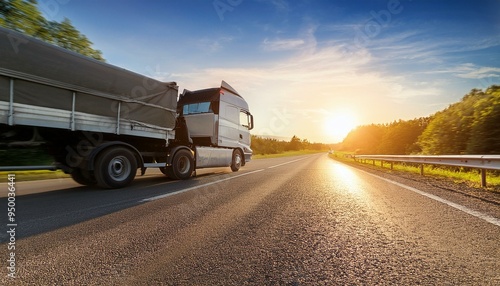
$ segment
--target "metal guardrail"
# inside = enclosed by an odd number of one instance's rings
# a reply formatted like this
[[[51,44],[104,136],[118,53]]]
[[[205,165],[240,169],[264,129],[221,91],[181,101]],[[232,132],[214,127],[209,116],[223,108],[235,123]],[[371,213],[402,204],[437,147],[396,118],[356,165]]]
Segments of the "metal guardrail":
[[[424,173],[423,165],[436,165],[475,168],[481,170],[481,185],[486,188],[486,170],[500,170],[500,155],[441,155],[437,156],[429,155],[357,155],[353,157],[356,160],[373,160],[373,165],[376,161],[380,161],[383,167],[384,162],[390,162],[392,167],[392,163],[397,162],[402,162],[420,164],[420,172],[422,176]]]

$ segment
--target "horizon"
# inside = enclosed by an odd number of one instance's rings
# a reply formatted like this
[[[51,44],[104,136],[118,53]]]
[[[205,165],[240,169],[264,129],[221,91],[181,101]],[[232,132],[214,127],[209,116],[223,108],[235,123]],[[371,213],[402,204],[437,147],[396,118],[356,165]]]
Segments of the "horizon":
[[[333,143],[342,141],[349,130],[339,130],[347,125],[353,127],[370,124],[380,124],[429,116],[458,101],[473,88],[484,89],[500,82],[500,2],[496,1],[415,1],[408,0],[344,1],[228,0],[148,2],[111,0],[106,2],[73,0],[47,3],[41,1],[38,6],[48,20],[60,21],[66,18],[100,50],[108,63],[163,81],[176,81],[180,87],[192,90],[215,87],[224,79],[246,99],[255,118],[256,127],[253,133],[259,136],[298,137],[312,142]]]

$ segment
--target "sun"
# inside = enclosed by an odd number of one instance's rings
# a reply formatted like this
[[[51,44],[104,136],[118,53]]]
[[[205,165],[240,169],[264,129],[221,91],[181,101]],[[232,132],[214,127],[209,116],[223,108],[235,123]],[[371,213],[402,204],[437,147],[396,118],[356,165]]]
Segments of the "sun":
[[[356,127],[357,123],[356,117],[352,111],[345,109],[347,110],[340,110],[330,113],[326,118],[324,124],[324,131],[327,138],[336,142],[340,142],[346,137],[348,133]]]

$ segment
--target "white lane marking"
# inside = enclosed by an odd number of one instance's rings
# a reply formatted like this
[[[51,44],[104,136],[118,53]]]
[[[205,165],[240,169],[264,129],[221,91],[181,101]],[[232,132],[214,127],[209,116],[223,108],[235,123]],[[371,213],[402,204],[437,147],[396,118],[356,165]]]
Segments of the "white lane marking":
[[[270,169],[285,165],[299,161],[308,158],[306,157],[307,158],[302,158],[291,161],[276,165],[268,167],[266,168],[269,169]]]
[[[140,203],[153,201],[182,193],[209,186],[240,177],[252,174],[263,171],[266,169],[261,169],[259,170],[253,171],[246,173],[230,177],[216,181],[196,186],[169,193],[148,198],[140,200]]]
[[[497,226],[500,226],[500,219],[494,217],[475,210],[469,208],[442,198],[438,196],[431,194],[425,192],[415,188],[402,184],[380,176],[373,174],[363,170],[357,169],[360,171],[370,175],[403,188],[421,195],[434,200],[442,203],[466,213],[470,215],[474,216]]]
[[[171,196],[182,193],[209,186],[212,185],[225,181],[244,176],[252,174],[266,170],[264,169],[258,169],[260,170],[253,171],[239,175],[234,176],[216,181],[185,189],[184,189],[170,193],[165,194],[156,196],[153,197],[140,200],[139,203],[142,203],[156,200]],[[306,157],[307,158],[302,158],[287,162],[269,167],[266,169],[270,169],[274,168],[299,161],[308,158]]]

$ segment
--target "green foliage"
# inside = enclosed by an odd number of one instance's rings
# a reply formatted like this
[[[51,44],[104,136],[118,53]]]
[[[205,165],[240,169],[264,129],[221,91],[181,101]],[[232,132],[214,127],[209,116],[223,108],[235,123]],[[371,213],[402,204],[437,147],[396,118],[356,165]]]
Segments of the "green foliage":
[[[92,48],[92,42],[84,35],[79,32],[71,23],[69,19],[65,19],[61,22],[49,21],[43,17],[37,6],[37,1],[33,0],[0,0],[0,25],[5,27],[45,41],[98,60],[103,61],[102,52]]]
[[[419,153],[421,151],[420,147],[416,143],[417,139],[422,133],[428,124],[430,118],[418,118],[416,119],[406,121],[402,120],[396,121],[386,126],[382,140],[378,146],[379,153],[386,154],[392,154],[399,155]]]
[[[0,166],[22,166],[45,165],[52,165],[53,159],[48,155],[44,149],[38,148],[10,148],[8,149],[0,149]]]
[[[285,151],[286,142],[284,141],[279,141],[276,139],[268,138],[264,138],[252,135],[251,142],[251,147],[252,149],[254,154],[266,155],[267,154],[276,154],[281,153]]]
[[[434,115],[428,126],[420,138],[418,143],[425,154],[462,154],[466,153],[467,144],[471,134],[471,130],[474,120],[474,115],[476,103],[485,96],[481,90],[473,89],[471,92],[463,97],[462,101],[453,104],[444,110],[439,112]]]
[[[471,154],[500,154],[500,86],[492,86],[486,91],[483,99],[479,100],[475,106],[474,116],[474,120],[472,124],[470,140],[467,143],[467,152]]]
[[[296,151],[304,149],[303,146],[302,141],[298,137],[294,135],[290,141],[285,147],[285,151]]]
[[[376,124],[361,126],[350,132],[341,144],[341,150],[355,151],[359,154],[425,154],[432,155],[455,154],[500,154],[500,86],[493,85],[485,91],[474,89],[463,97],[461,101],[450,105],[449,107],[429,117],[415,119],[407,121],[401,120],[388,124]]]
[[[361,154],[375,154],[379,153],[378,146],[384,137],[385,127],[384,125],[376,124],[369,125],[359,126],[349,133],[343,141],[341,149],[346,150],[356,150],[356,153]]]
[[[265,138],[253,135],[252,134],[251,143],[251,147],[255,155],[260,155],[279,154],[284,152],[293,151],[308,150],[312,150],[319,151],[328,150],[328,146],[324,144],[320,143],[311,143],[306,139],[302,140],[296,136],[293,136],[291,140],[287,142],[288,141],[279,140],[272,138]]]
[[[451,105],[443,111],[436,113],[426,129],[419,139],[418,143],[422,148],[423,153],[440,155],[443,154],[500,154],[500,86],[493,85],[484,92],[475,88],[459,102]]]

